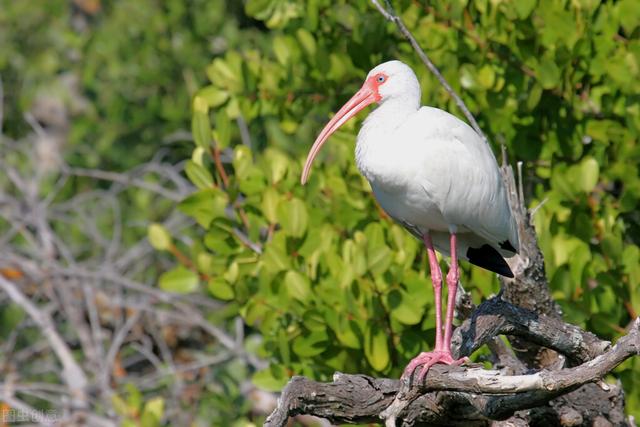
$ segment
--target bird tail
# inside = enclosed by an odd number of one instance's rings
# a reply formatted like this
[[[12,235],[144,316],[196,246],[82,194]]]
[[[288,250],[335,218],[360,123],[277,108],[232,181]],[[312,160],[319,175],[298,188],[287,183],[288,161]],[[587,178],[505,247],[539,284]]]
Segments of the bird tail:
[[[498,251],[487,243],[478,248],[469,247],[466,254],[468,261],[475,265],[512,279],[514,275],[506,261]]]

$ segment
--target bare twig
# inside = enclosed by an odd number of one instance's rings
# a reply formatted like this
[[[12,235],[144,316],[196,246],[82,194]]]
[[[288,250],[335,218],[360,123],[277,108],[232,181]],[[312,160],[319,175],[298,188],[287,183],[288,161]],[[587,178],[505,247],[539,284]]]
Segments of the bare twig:
[[[177,202],[183,199],[184,195],[167,189],[159,185],[154,184],[133,176],[126,174],[92,169],[76,168],[67,168],[66,171],[69,175],[81,177],[85,177],[115,182],[127,186],[133,186],[156,193],[166,198]]]
[[[211,154],[213,158],[216,169],[222,181],[224,188],[228,188],[229,184],[229,179],[221,160],[221,155],[220,150],[217,146],[211,147]]]
[[[237,124],[239,129],[242,143],[251,149],[253,149],[252,141],[249,129],[244,117],[240,114],[236,119]]]
[[[133,327],[138,321],[141,315],[141,311],[136,311],[128,317],[125,323],[117,332],[113,337],[111,345],[107,353],[105,367],[104,371],[102,372],[104,384],[108,384],[108,378],[110,378],[117,355],[127,336]]]
[[[58,333],[50,316],[42,311],[20,291],[17,285],[0,275],[0,288],[9,295],[9,297],[25,311],[38,326],[62,365],[63,369],[62,376],[71,391],[79,406],[85,406],[87,398],[86,393],[87,380],[86,376],[81,368],[75,360],[69,348],[66,343]]]

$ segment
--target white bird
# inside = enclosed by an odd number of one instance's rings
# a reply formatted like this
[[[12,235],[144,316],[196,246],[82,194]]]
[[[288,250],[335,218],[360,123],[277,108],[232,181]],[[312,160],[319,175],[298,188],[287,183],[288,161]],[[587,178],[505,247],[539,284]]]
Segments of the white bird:
[[[378,103],[378,107],[369,114],[358,134],[355,157],[358,168],[367,179],[380,206],[394,219],[423,241],[427,250],[436,303],[436,343],[433,351],[421,353],[408,364],[403,375],[411,375],[418,366],[423,365],[419,378],[420,382],[434,363],[459,364],[465,360],[454,360],[450,350],[455,299],[459,276],[458,259],[465,259],[478,266],[508,277],[514,276],[504,258],[513,256],[518,250],[519,244],[516,224],[511,212],[497,162],[489,146],[468,124],[449,113],[436,108],[420,106],[421,91],[418,79],[410,67],[399,61],[389,61],[377,66],[370,71],[361,89],[341,108],[320,133],[309,152],[300,181],[306,183],[314,159],[331,134],[369,104]],[[452,258],[446,278],[448,297],[444,329],[441,317],[441,297],[442,275],[434,249]]]

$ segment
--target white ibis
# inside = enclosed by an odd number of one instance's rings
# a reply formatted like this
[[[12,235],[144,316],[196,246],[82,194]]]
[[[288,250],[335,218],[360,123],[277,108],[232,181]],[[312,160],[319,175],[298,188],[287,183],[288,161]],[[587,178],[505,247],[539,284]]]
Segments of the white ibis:
[[[411,375],[418,366],[423,365],[418,378],[421,382],[431,366],[437,363],[460,364],[464,359],[454,360],[450,350],[456,293],[459,276],[458,259],[465,259],[478,266],[507,277],[514,276],[504,258],[513,256],[518,250],[519,244],[516,224],[511,212],[497,162],[490,148],[469,125],[447,112],[436,108],[420,106],[421,90],[416,76],[410,67],[399,61],[389,61],[377,66],[370,71],[362,87],[337,113],[322,130],[309,152],[300,181],[306,183],[314,159],[323,145],[338,128],[368,105],[378,103],[378,107],[369,114],[358,134],[355,156],[358,168],[367,179],[380,206],[395,220],[424,242],[427,250],[436,304],[436,339],[434,351],[421,353],[408,364],[403,375]],[[448,297],[444,329],[441,317],[441,297],[442,275],[434,250],[452,257],[447,278]]]

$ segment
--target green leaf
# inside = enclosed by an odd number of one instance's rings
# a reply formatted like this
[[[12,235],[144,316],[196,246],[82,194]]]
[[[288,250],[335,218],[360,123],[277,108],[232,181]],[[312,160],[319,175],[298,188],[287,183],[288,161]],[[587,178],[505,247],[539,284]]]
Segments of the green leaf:
[[[235,70],[233,64],[235,60],[232,55],[233,51],[227,54],[226,59],[218,58],[214,59],[211,64],[207,67],[205,71],[212,84],[228,89],[231,93],[235,93],[242,88],[242,75]]]
[[[197,146],[193,149],[191,160],[198,165],[203,166],[203,161],[204,155],[207,151],[202,147]]]
[[[308,223],[308,216],[306,207],[303,201],[297,198],[293,198],[290,200],[285,200],[281,201],[278,207],[278,216],[280,225],[286,234],[293,237],[302,237],[306,231]]]
[[[284,240],[285,236],[278,232],[276,232],[271,241],[266,244],[264,255],[260,258],[266,270],[274,274],[281,271],[291,269],[291,258],[287,255]]]
[[[338,320],[338,324],[336,329],[333,329],[342,345],[351,348],[356,349],[360,349],[362,346],[361,340],[362,334],[356,322],[345,317],[340,317]]]
[[[297,37],[305,52],[309,58],[314,58],[316,53],[316,42],[313,36],[310,32],[303,28],[299,28],[296,33]]]
[[[517,13],[519,19],[526,19],[531,13],[535,8],[538,0],[519,0],[510,3],[515,9]]]
[[[387,304],[389,307],[392,316],[402,323],[408,325],[413,325],[417,324],[422,320],[424,309],[416,300],[412,298],[405,292],[398,290],[393,290],[387,294]]]
[[[271,224],[276,224],[278,219],[277,214],[277,208],[281,198],[277,191],[273,188],[269,186],[264,192],[262,196],[261,205],[261,209],[264,216],[269,222]]]
[[[114,411],[119,415],[125,417],[130,415],[130,410],[127,404],[119,395],[113,394],[111,398],[111,405]]]
[[[145,403],[141,418],[141,423],[142,427],[158,427],[162,424],[160,422],[162,419],[164,411],[164,400],[160,397],[156,397],[151,399]]]
[[[181,294],[194,292],[198,289],[199,281],[198,275],[192,271],[182,266],[179,266],[171,270],[162,274],[159,279],[159,287],[163,290],[169,292],[179,293]]]
[[[270,391],[280,391],[285,386],[289,379],[287,374],[285,368],[279,365],[271,365],[270,367],[257,372],[253,375],[252,380],[255,386],[263,390]]]
[[[10,333],[14,331],[17,326],[24,321],[25,313],[19,305],[12,303],[8,304],[0,307],[0,336],[5,339],[9,336]]]
[[[233,235],[232,228],[229,224],[229,220],[225,218],[220,218],[213,221],[207,233],[204,238],[204,243],[207,248],[219,255],[231,255],[239,252],[240,244]]]
[[[221,109],[216,112],[215,118],[215,128],[213,132],[213,137],[214,135],[216,145],[219,149],[223,149],[229,146],[231,142],[231,122],[229,117],[226,112],[226,110]]]
[[[272,44],[274,51],[275,55],[279,62],[283,65],[287,65],[289,61],[290,55],[290,49],[288,45],[285,37],[280,36],[276,36],[273,40]]]
[[[233,299],[235,295],[233,289],[225,279],[221,278],[215,278],[210,280],[209,280],[207,288],[211,295],[218,299],[227,301]]]
[[[533,84],[533,86],[529,92],[529,95],[527,99],[527,107],[529,110],[533,110],[539,103],[543,92],[543,89],[541,85],[537,84]]]
[[[223,104],[229,98],[229,94],[225,91],[212,85],[210,85],[203,88],[198,91],[196,96],[204,100],[207,104],[209,108],[215,108]]]
[[[303,358],[309,358],[320,354],[327,349],[328,341],[328,336],[326,330],[316,330],[298,337],[293,342],[292,350],[298,355]]]
[[[209,188],[198,191],[189,196],[178,205],[179,210],[185,214],[193,217],[203,228],[208,228],[213,219],[225,216],[225,210],[228,204],[228,194],[217,188]]]
[[[266,185],[266,181],[264,175],[261,170],[255,167],[250,167],[244,175],[243,179],[239,181],[239,187],[240,191],[248,196],[262,193],[264,190]]]
[[[192,134],[196,145],[207,149],[210,145],[211,139],[211,126],[209,118],[208,113],[201,111],[194,111],[192,119]],[[196,97],[196,99],[202,99],[197,97]]]
[[[274,0],[247,0],[245,3],[245,11],[247,15],[261,20],[266,20],[271,14],[273,10],[274,6]]]
[[[311,286],[308,278],[296,271],[292,270],[286,273],[284,280],[285,285],[287,289],[289,295],[301,301],[306,302],[312,297]]]
[[[253,167],[253,158],[251,150],[247,146],[241,145],[237,145],[234,150],[234,156],[232,162],[235,172],[235,174],[238,180],[244,180],[248,175],[250,171]]]
[[[276,184],[282,180],[285,175],[287,171],[289,166],[290,160],[286,155],[278,150],[270,148],[265,151],[264,155],[269,171],[269,179],[272,184]]]
[[[365,332],[365,345],[364,349],[367,360],[373,369],[377,371],[383,371],[388,365],[390,361],[389,348],[388,349],[387,334],[377,325],[372,323],[367,325],[367,328]]]
[[[213,187],[213,178],[210,172],[202,166],[196,163],[191,160],[188,160],[185,165],[185,172],[190,181],[199,189],[205,189]]]
[[[148,228],[148,238],[152,246],[157,250],[168,250],[172,244],[172,240],[171,236],[164,226],[160,224],[156,223],[152,223]]]
[[[581,162],[580,171],[580,179],[579,184],[582,191],[589,193],[593,190],[596,185],[598,181],[599,173],[599,167],[598,163],[595,159],[591,157],[587,157]]]
[[[538,71],[538,78],[541,84],[544,89],[550,89],[554,88],[558,86],[560,82],[560,70],[554,61],[549,59],[543,58],[540,63]]]
[[[495,71],[491,65],[486,64],[482,66],[478,72],[477,81],[483,88],[488,89],[492,88],[495,83]]]

